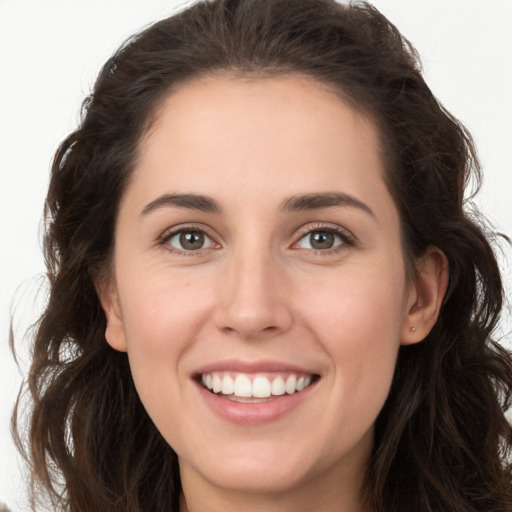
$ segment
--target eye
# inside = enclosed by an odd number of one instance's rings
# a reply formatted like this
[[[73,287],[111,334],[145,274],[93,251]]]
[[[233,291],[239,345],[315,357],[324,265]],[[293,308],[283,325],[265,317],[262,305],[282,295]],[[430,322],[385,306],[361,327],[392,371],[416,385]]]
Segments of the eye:
[[[182,230],[172,233],[166,237],[166,243],[170,246],[171,250],[184,251],[189,252],[212,247],[214,244],[210,237],[200,230],[188,229],[190,230]]]
[[[336,230],[323,228],[325,229],[318,229],[310,231],[300,238],[296,244],[297,247],[301,249],[311,249],[319,251],[325,250],[334,249],[344,244],[349,242],[347,235],[339,232]]]

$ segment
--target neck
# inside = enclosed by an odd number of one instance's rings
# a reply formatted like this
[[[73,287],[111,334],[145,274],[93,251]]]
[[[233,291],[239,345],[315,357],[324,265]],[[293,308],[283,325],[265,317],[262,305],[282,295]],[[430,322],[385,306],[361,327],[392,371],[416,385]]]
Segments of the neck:
[[[311,492],[306,489],[301,489],[294,492],[259,494],[231,492],[201,494],[196,492],[192,493],[185,491],[180,500],[180,512],[238,512],[242,510],[249,510],[253,512],[309,512],[313,510],[317,512],[367,512],[357,494],[352,492],[344,493],[344,486],[326,488],[324,493],[320,492],[316,493]]]
[[[313,511],[318,512],[369,512],[360,501],[346,496],[336,496],[334,500],[332,495],[317,496],[307,495],[301,498],[274,494],[265,496],[260,494],[256,495],[243,495],[218,496],[213,500],[207,500],[205,496],[193,495],[186,497],[183,493],[180,499],[180,512],[238,512],[242,510],[249,510],[253,512],[309,512]]]

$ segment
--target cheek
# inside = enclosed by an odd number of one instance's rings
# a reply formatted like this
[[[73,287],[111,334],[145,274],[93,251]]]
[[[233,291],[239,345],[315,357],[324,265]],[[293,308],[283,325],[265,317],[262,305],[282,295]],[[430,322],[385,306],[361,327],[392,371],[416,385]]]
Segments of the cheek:
[[[122,304],[123,318],[129,344],[135,349],[137,345],[143,345],[148,352],[165,350],[170,344],[175,345],[182,340],[187,340],[205,315],[205,303],[209,298],[200,282],[161,273],[155,271],[154,275],[148,273],[132,280],[128,286],[120,293],[128,300]]]
[[[399,342],[401,327],[405,317],[405,276],[399,269],[393,272],[393,266],[389,265],[386,273],[357,269],[350,266],[342,272],[329,274],[315,283],[314,293],[305,289],[299,293],[302,303],[300,307],[312,328],[320,329],[325,338],[334,342],[333,351],[344,346],[351,347],[358,352],[366,346],[385,347],[385,343],[378,342],[388,339]],[[345,342],[335,343],[336,338]]]
[[[123,320],[131,369],[138,390],[141,395],[153,387],[165,387],[164,382],[168,384],[179,376],[180,362],[183,355],[193,344],[210,311],[207,304],[212,300],[204,292],[204,288],[199,282],[191,282],[185,279],[164,277],[159,273],[153,276],[149,273],[136,279],[132,279],[121,293],[127,299],[122,305]]]
[[[136,279],[132,279],[122,292],[126,300],[122,305],[122,309],[129,361],[132,375],[137,392],[148,414],[158,429],[175,449],[180,449],[179,440],[187,438],[187,432],[183,431],[184,426],[178,421],[187,405],[183,398],[183,383],[187,381],[187,377],[184,373],[183,361],[196,340],[200,329],[208,315],[206,301],[211,300],[203,294],[203,285],[175,277],[171,278],[160,272],[150,272],[145,274],[139,273]]]
[[[346,274],[338,279],[332,279],[317,288],[317,292],[309,299],[303,293],[304,301],[302,307],[308,328],[315,333],[323,349],[328,355],[331,361],[331,375],[335,382],[334,387],[337,391],[334,398],[338,402],[336,407],[346,408],[347,414],[358,410],[361,418],[366,417],[365,421],[371,423],[380,410],[388,394],[394,371],[405,313],[404,299],[405,279],[400,271],[383,275],[379,273],[358,273],[354,271]]]

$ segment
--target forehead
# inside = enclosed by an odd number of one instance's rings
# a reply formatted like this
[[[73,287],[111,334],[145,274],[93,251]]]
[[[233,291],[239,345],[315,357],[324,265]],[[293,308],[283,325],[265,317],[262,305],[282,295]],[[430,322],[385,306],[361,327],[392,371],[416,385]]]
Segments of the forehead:
[[[364,198],[381,196],[387,192],[382,178],[384,171],[380,154],[379,134],[372,120],[349,106],[329,88],[311,79],[291,75],[279,77],[250,79],[226,77],[208,77],[189,82],[169,95],[157,112],[151,129],[140,145],[139,159],[130,188],[148,201],[162,193],[191,192],[214,196],[220,200],[236,197],[247,199],[265,197],[267,201],[281,202],[283,194],[289,195],[337,190]]]
[[[269,142],[272,149],[277,141],[281,146],[289,139],[308,139],[312,144],[322,140],[327,146],[332,142],[340,143],[342,137],[341,126],[366,133],[378,145],[378,134],[375,125],[369,116],[349,106],[332,87],[301,75],[290,74],[276,77],[260,78],[249,78],[229,76],[209,76],[187,82],[169,95],[155,114],[152,128],[141,144],[143,151],[154,145],[171,142],[171,136],[175,143],[187,142],[191,145],[201,142],[218,145],[223,139],[225,145],[244,142],[239,136],[257,136],[259,143]]]

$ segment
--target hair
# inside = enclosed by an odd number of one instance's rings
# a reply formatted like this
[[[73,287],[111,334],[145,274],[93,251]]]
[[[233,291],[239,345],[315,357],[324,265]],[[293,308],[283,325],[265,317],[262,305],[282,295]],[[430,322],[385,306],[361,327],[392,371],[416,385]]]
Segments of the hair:
[[[46,228],[44,246],[50,289],[48,302],[36,329],[28,387],[32,406],[26,440],[17,437],[31,467],[33,506],[41,493],[50,497],[54,510],[132,512],[177,510],[181,487],[177,457],[148,417],[134,387],[126,354],[115,351],[105,341],[106,321],[93,280],[110,269],[118,206],[137,162],[139,142],[151,126],[162,103],[174,89],[191,80],[215,74],[262,78],[285,74],[303,75],[332,88],[351,106],[370,115],[380,130],[386,182],[400,213],[405,261],[412,265],[433,245],[441,250],[449,261],[449,286],[436,324],[423,343],[401,347],[389,397],[375,424],[375,441],[364,485],[365,498],[372,512],[512,512],[510,449],[512,430],[504,415],[512,396],[512,363],[509,353],[492,340],[502,307],[503,293],[498,265],[489,240],[468,209],[464,195],[471,183],[480,184],[480,170],[472,140],[465,128],[441,106],[423,80],[416,50],[382,14],[365,2],[341,5],[333,0],[204,0],[130,38],[105,64],[90,95],[83,104],[81,125],[63,141],[55,156],[45,208]],[[22,430],[15,410],[13,427]]]

